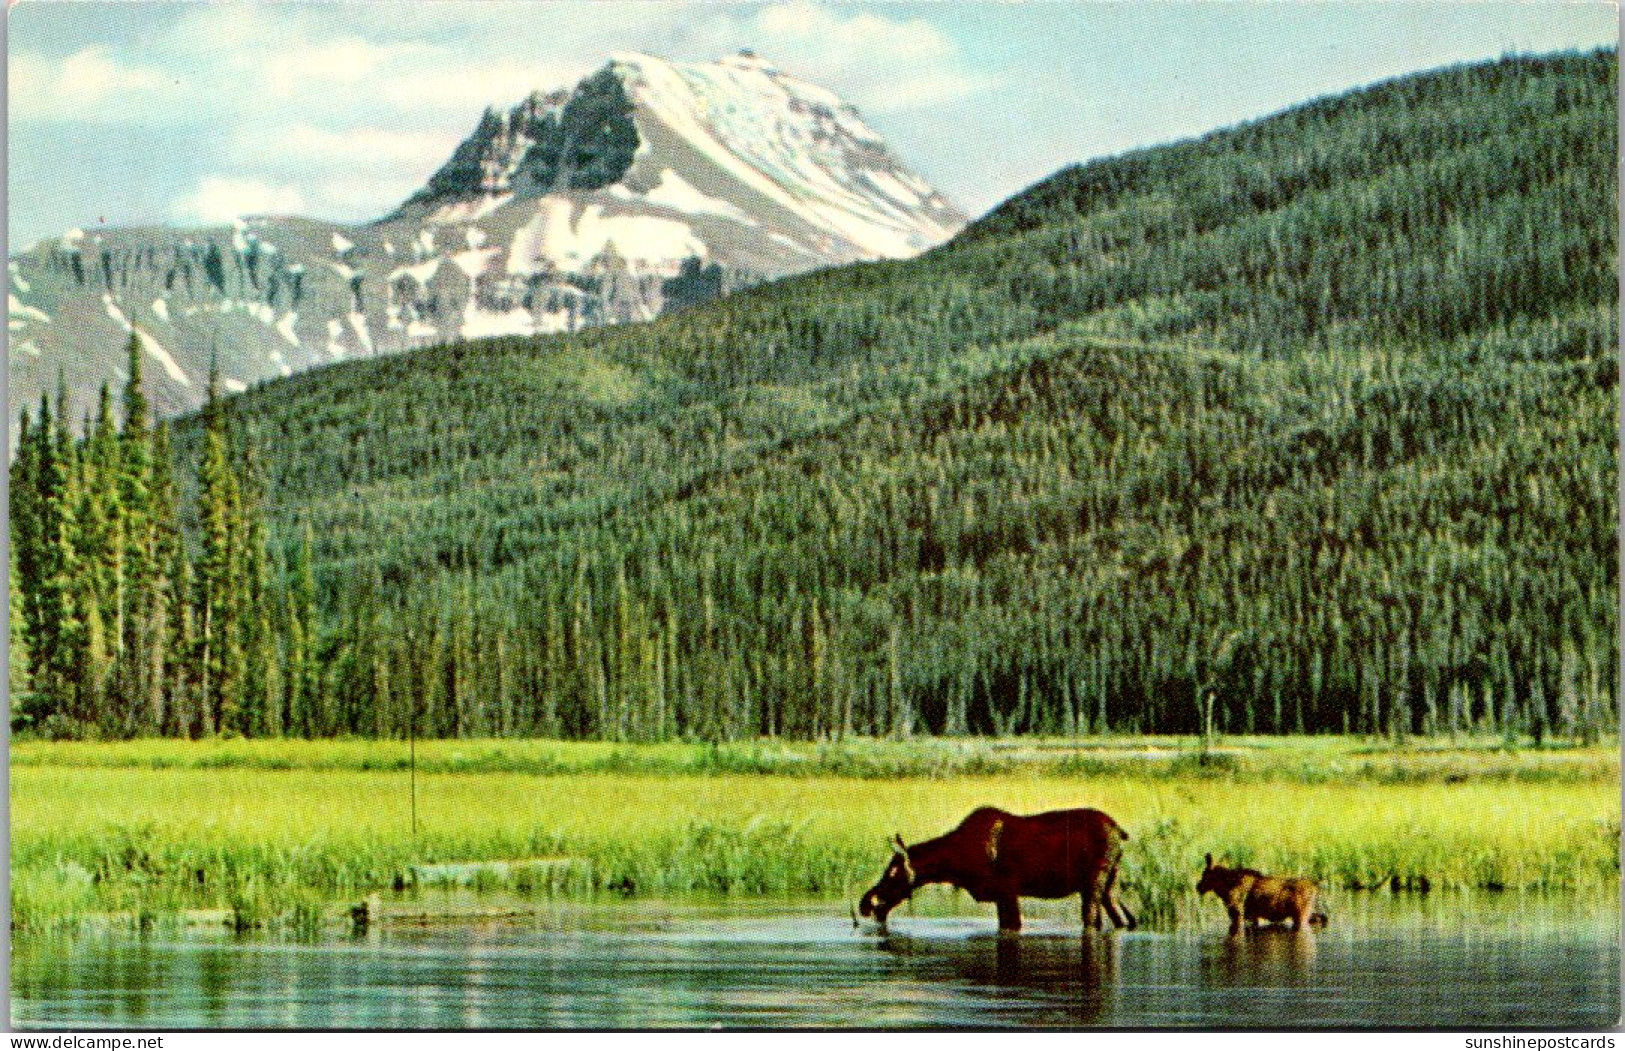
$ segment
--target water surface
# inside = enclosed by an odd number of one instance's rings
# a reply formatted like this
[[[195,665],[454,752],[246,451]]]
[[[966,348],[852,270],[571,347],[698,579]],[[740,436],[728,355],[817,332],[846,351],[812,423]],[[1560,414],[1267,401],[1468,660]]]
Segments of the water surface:
[[[1618,905],[1502,896],[1352,896],[1322,933],[1267,930],[1232,939],[1218,911],[1198,930],[1082,934],[1072,912],[1043,904],[1019,937],[998,937],[989,910],[944,899],[893,916],[889,933],[854,929],[842,903],[606,902],[545,906],[533,916],[383,924],[356,938],[338,932],[306,942],[186,928],[147,936],[108,931],[15,945],[12,982],[14,1024],[23,1028],[457,1028],[1114,1026],[1119,1027],[1608,1027],[1620,1019],[1620,958]]]

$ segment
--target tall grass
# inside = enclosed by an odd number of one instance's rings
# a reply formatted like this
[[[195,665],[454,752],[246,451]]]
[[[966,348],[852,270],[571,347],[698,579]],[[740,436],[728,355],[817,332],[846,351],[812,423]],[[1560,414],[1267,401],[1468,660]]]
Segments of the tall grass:
[[[1413,783],[1478,781],[1577,782],[1618,779],[1618,746],[1519,748],[1496,736],[1395,746],[1387,741],[1325,736],[1292,738],[1236,737],[1210,749],[1197,737],[1122,737],[1083,739],[927,739],[904,741],[863,739],[821,744],[772,740],[713,744],[694,743],[628,744],[519,739],[429,740],[416,743],[416,765],[420,773],[627,774],[744,774],[872,779],[973,777],[1029,773],[1052,775],[1129,775],[1142,779]],[[294,739],[144,740],[120,742],[13,742],[11,766],[130,767],[148,769],[224,769],[406,772],[411,755],[406,741],[349,738],[311,741]]]
[[[92,765],[95,750],[66,746],[57,753],[32,744],[12,769],[13,925],[21,931],[43,930],[96,910],[146,917],[184,907],[225,909],[241,924],[308,922],[316,898],[344,898],[399,885],[422,863],[545,858],[573,859],[568,882],[534,878],[538,869],[516,866],[512,889],[540,894],[602,893],[854,896],[879,874],[893,831],[913,840],[939,834],[984,802],[1020,812],[1085,805],[1106,809],[1130,831],[1122,876],[1125,898],[1149,923],[1178,924],[1193,908],[1192,886],[1204,852],[1271,871],[1317,876],[1333,887],[1369,887],[1396,877],[1433,886],[1608,893],[1618,887],[1620,818],[1618,770],[1602,752],[1580,754],[1604,773],[1588,777],[1387,780],[1354,776],[1342,782],[1195,771],[1063,773],[1044,762],[973,776],[916,776],[884,780],[860,776],[654,773],[418,773],[418,833],[414,838],[404,771],[355,769],[362,742],[265,746],[291,761],[284,771],[256,762],[215,764],[208,746],[174,749],[142,743],[99,747],[112,765]],[[1319,768],[1357,754],[1347,742],[1339,748],[1282,749],[1284,768]],[[190,759],[169,764],[128,762],[142,753]],[[637,755],[625,746],[584,755]],[[645,762],[666,762],[658,745]]]

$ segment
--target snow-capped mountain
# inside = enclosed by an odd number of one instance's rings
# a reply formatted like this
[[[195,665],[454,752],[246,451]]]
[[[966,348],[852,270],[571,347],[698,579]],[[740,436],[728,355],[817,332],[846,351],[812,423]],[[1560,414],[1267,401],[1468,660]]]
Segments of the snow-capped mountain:
[[[9,260],[11,416],[65,376],[76,414],[94,403],[98,386],[122,381],[125,344],[134,330],[146,351],[145,382],[157,410],[170,414],[200,405],[212,354],[227,390],[343,358],[401,351],[460,339],[572,331],[589,325],[643,320],[748,284],[832,264],[914,255],[952,237],[966,218],[902,164],[858,114],[834,95],[744,52],[711,64],[677,63],[639,54],[620,55],[571,90],[533,94],[507,111],[492,109],[422,189],[385,218],[358,226],[279,216],[244,217],[227,226],[201,229],[125,228],[71,231]]]

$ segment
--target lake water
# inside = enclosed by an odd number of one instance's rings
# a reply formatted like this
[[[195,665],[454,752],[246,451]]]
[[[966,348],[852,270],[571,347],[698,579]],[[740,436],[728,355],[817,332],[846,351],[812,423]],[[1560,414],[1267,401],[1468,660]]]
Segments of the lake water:
[[[1343,895],[1329,929],[1300,935],[1277,929],[1231,938],[1216,903],[1201,930],[1080,934],[1074,909],[1037,903],[1025,933],[1013,938],[994,935],[991,910],[943,898],[893,915],[889,934],[853,929],[844,903],[622,902],[553,905],[519,918],[386,923],[357,938],[339,934],[304,942],[194,928],[142,936],[104,931],[13,946],[13,1024],[22,1028],[457,1028],[1114,1026],[1119,1027],[1608,1027],[1620,1014],[1619,913],[1617,903],[1436,894],[1426,897]]]

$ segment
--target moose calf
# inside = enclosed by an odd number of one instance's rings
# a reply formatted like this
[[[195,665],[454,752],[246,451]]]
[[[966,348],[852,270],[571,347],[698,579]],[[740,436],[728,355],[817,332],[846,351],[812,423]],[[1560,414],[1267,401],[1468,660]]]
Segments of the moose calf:
[[[1309,924],[1323,925],[1328,921],[1325,913],[1314,910],[1319,888],[1316,880],[1305,878],[1268,876],[1254,869],[1215,866],[1209,853],[1205,858],[1206,866],[1196,886],[1198,895],[1211,891],[1224,903],[1231,920],[1231,934],[1240,931],[1244,922],[1256,927],[1261,921],[1280,922],[1291,921],[1299,931]]]

